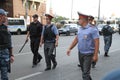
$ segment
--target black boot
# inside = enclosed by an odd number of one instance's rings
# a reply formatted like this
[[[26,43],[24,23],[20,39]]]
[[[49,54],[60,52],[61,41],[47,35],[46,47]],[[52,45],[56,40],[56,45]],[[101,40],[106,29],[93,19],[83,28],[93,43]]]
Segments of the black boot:
[[[76,66],[81,67],[81,65],[79,64]]]
[[[42,59],[42,56],[40,59],[39,57],[37,63],[40,63]]]
[[[57,61],[56,63],[53,63],[53,65],[52,69],[55,69],[57,65]]]
[[[104,57],[109,57],[108,53],[106,52],[105,51]]]
[[[45,71],[51,70],[51,68],[46,68]]]
[[[53,65],[52,69],[55,69],[57,65],[57,61],[56,60],[55,55],[51,54],[51,59],[53,63]]]
[[[34,68],[38,65],[36,64],[34,64],[33,63],[32,68]]]

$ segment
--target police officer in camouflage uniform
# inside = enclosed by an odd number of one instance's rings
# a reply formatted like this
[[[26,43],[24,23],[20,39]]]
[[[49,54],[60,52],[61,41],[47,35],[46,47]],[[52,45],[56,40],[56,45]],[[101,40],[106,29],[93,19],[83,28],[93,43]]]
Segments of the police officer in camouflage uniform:
[[[13,62],[14,61],[14,57],[12,53],[12,49],[11,36],[10,32],[8,30],[6,25],[4,25],[4,24],[6,20],[6,15],[7,15],[5,11],[2,9],[0,9],[0,66],[1,76],[1,80],[8,80],[8,70],[10,73],[10,62]]]
[[[67,55],[69,56],[71,51],[76,45],[78,43],[79,58],[81,66],[83,80],[92,80],[91,76],[90,75],[91,64],[93,60],[94,61],[96,62],[98,59],[99,43],[99,33],[97,29],[93,27],[90,26],[88,20],[88,15],[83,14],[78,12],[79,18],[79,23],[81,26],[82,27],[78,30],[78,34],[75,38],[70,46],[67,51]]]
[[[104,39],[104,45],[105,43],[104,48],[105,54],[104,55],[105,57],[109,57],[108,53],[112,43],[112,35],[114,32],[111,26],[110,25],[110,21],[107,21],[107,25],[105,25],[102,29],[102,31]]]
[[[57,65],[56,56],[56,54],[53,54],[54,51],[58,45],[58,40],[59,34],[57,28],[54,24],[51,24],[51,22],[52,18],[54,17],[49,14],[45,14],[46,18],[46,23],[48,24],[44,26],[41,38],[41,42],[40,45],[42,45],[42,40],[44,43],[44,52],[46,63],[46,67],[45,71],[51,70],[51,63],[52,61],[53,65],[52,69],[55,69]]]

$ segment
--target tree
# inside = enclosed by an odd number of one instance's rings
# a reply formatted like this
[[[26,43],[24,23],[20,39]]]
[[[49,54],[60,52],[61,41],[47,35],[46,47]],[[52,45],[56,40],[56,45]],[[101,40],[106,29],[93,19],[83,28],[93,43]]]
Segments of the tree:
[[[56,22],[54,23],[59,22],[63,20],[67,20],[69,19],[61,16],[57,16],[51,20],[53,21],[51,22]]]

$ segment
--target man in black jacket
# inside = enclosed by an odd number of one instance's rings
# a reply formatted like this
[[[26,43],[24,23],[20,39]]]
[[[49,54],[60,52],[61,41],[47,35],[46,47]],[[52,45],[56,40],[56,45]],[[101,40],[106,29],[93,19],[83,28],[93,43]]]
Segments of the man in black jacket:
[[[105,57],[109,57],[108,53],[110,48],[112,44],[112,35],[114,32],[111,26],[110,25],[110,21],[107,21],[107,25],[103,26],[102,30],[104,39],[104,45],[105,43],[104,48],[105,54],[104,55]]]
[[[31,40],[30,44],[31,50],[33,54],[33,66],[31,67],[34,67],[41,61],[42,57],[39,53],[38,51],[39,49],[40,39],[42,30],[42,26],[43,26],[38,20],[38,15],[36,14],[34,15],[33,16],[33,22],[31,23],[30,24],[28,28],[27,36],[26,41],[28,41],[28,37],[30,37],[30,42]]]

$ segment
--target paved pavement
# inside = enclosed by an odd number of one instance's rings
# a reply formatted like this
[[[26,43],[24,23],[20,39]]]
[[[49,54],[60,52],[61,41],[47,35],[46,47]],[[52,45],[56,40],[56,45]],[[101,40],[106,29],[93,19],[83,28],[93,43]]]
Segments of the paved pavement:
[[[32,68],[32,53],[30,52],[29,43],[27,43],[25,47],[22,52],[23,53],[18,54],[18,51],[22,45],[26,37],[25,35],[19,35],[21,36],[14,35],[16,36],[12,36],[14,47],[15,61],[13,65],[12,63],[12,73],[9,75],[10,79],[11,80],[82,80],[82,76],[81,69],[77,67],[78,59],[78,54],[77,47],[75,47],[72,51],[71,56],[68,57],[66,54],[66,51],[69,46],[70,45],[72,40],[73,40],[75,36],[60,36],[59,45],[59,47],[57,49],[57,57],[58,65],[56,69],[54,70],[44,72],[45,66],[45,62],[43,57],[43,59],[39,65],[35,68]],[[99,60],[97,64],[95,69],[91,69],[91,75],[93,79],[94,80],[100,80],[108,73],[113,70],[118,69],[119,69],[120,63],[119,61],[120,57],[120,44],[119,46],[120,40],[120,35],[116,34],[114,34],[113,38],[113,42],[112,46],[110,50],[110,57],[108,58],[106,58],[103,56],[104,52],[103,48],[104,46],[103,42],[103,38],[101,35],[100,40],[100,50],[101,54],[99,56]],[[44,56],[43,51],[43,47],[39,49],[39,52]]]

